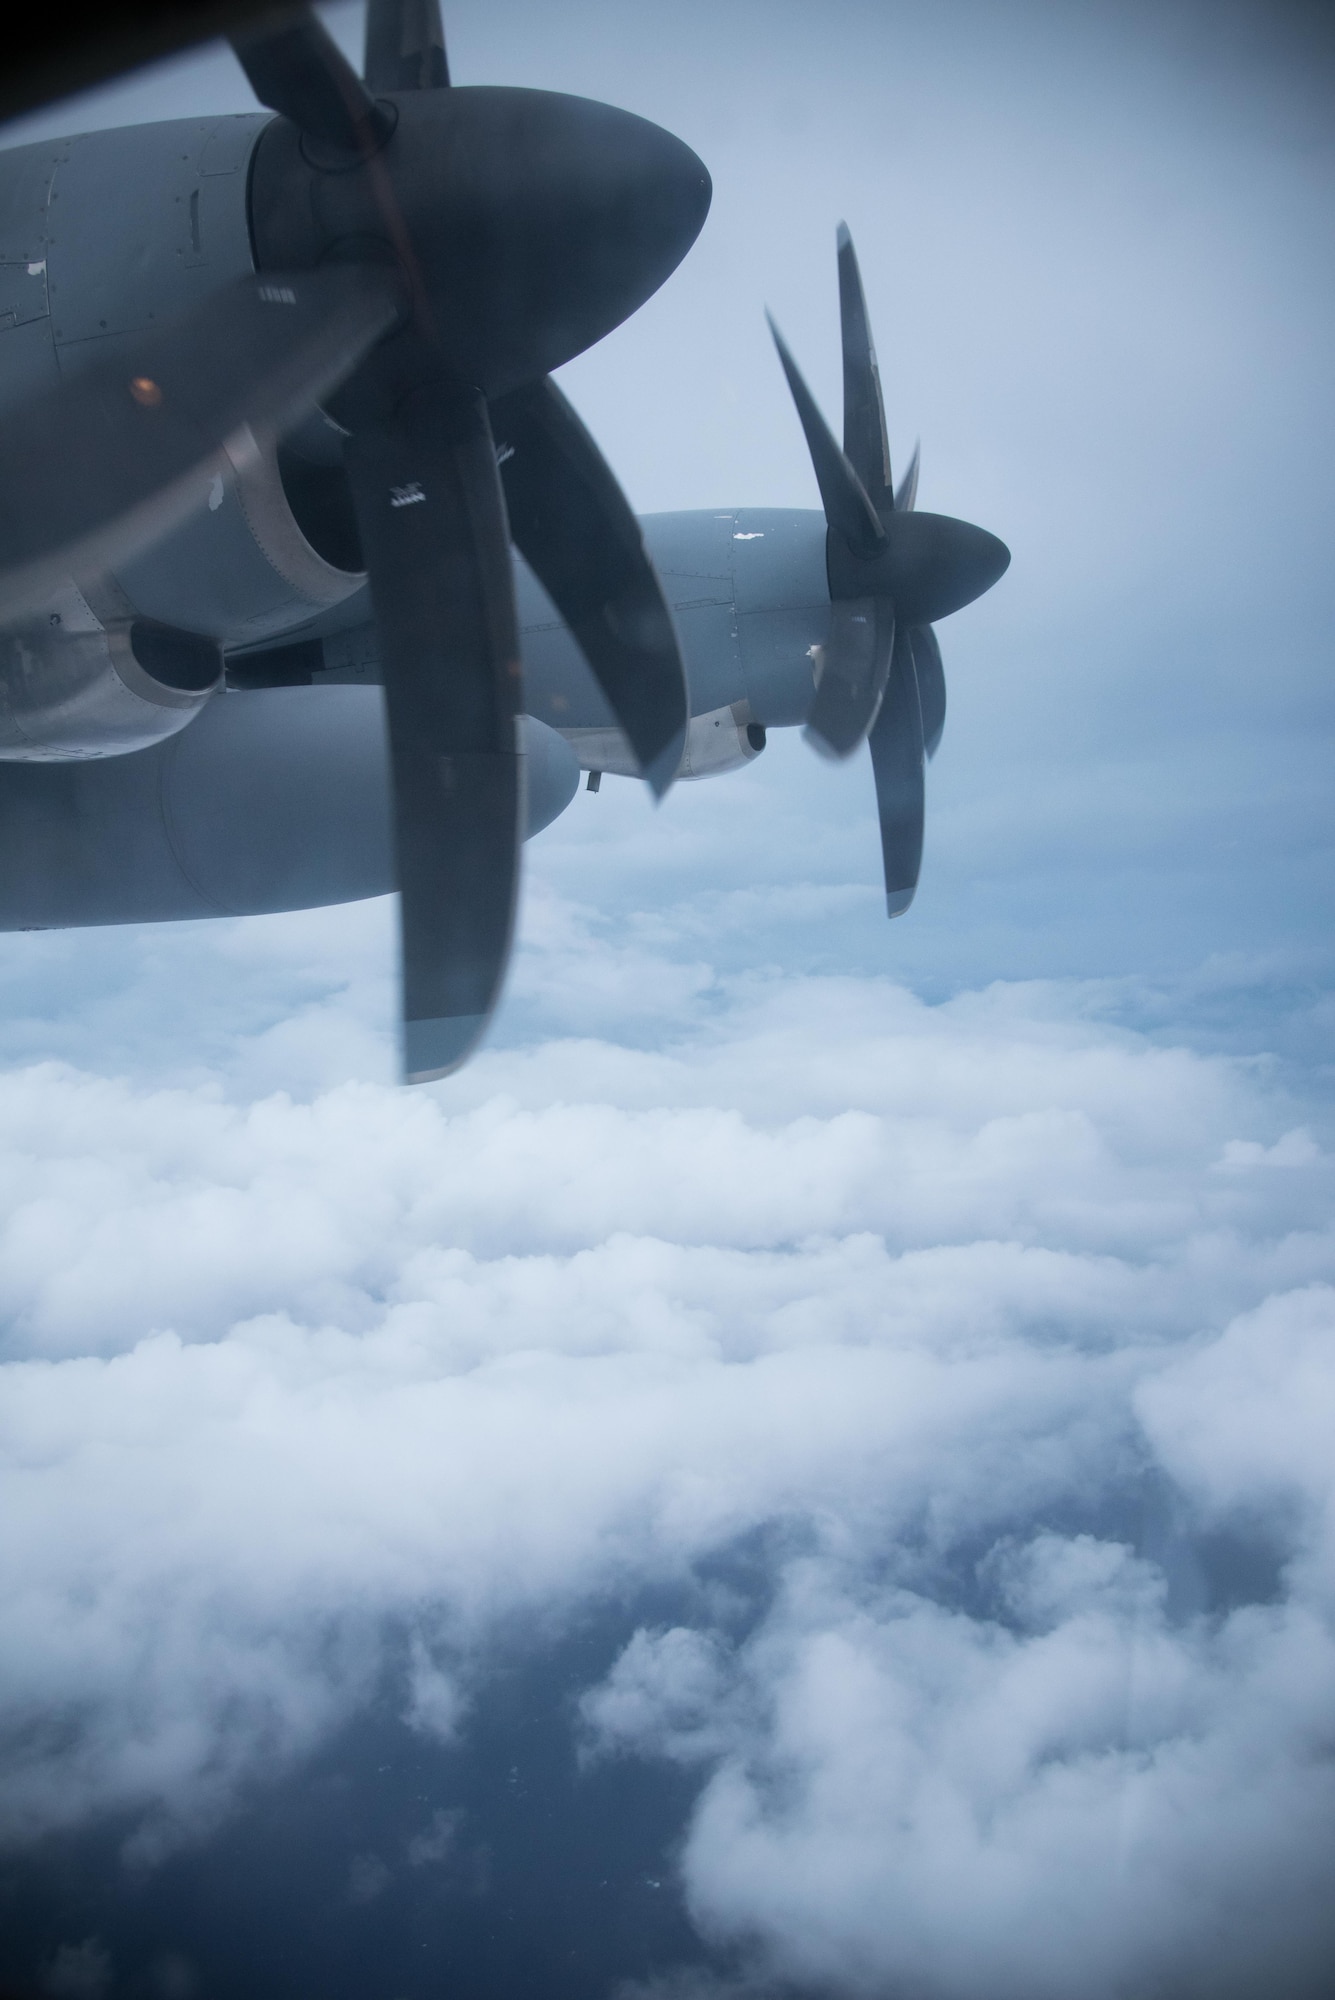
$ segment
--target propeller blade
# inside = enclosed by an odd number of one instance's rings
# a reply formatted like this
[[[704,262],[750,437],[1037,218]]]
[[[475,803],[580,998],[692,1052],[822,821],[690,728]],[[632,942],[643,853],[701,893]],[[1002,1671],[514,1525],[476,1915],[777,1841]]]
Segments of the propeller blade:
[[[854,554],[868,560],[882,552],[887,544],[887,536],[856,470],[834,440],[771,315],[766,316],[805,433],[827,521]]]
[[[895,610],[889,599],[866,598],[833,600],[829,640],[823,649],[822,669],[804,731],[805,739],[825,757],[844,759],[864,740],[877,718],[886,688],[895,640]]]
[[[895,505],[881,384],[858,265],[849,229],[841,221],[837,234],[844,401],[843,452],[856,472],[874,510],[879,513]]]
[[[403,969],[403,1060],[408,1082],[432,1080],[458,1068],[481,1036],[499,996],[510,949],[519,870],[521,799],[515,724],[522,692],[508,527],[486,404],[476,392],[449,399],[432,385],[409,397],[390,418],[355,432],[345,448],[377,622],[391,754]]]
[[[685,672],[675,628],[660,583],[644,547],[639,524],[599,448],[555,383],[547,378],[495,401],[490,410],[497,440],[512,538],[577,639],[654,795],[661,797],[673,780],[681,760],[690,711]]]
[[[943,733],[946,716],[946,688],[941,651],[933,629],[929,626],[914,627],[909,636],[911,641],[920,700],[925,754],[928,759],[934,757]]]
[[[438,0],[368,0],[365,29],[364,79],[371,92],[400,92],[446,88],[450,83],[443,28]]]
[[[66,579],[105,572],[151,545],[204,504],[214,480],[230,471],[229,457],[244,458],[295,422],[341,381],[400,315],[397,280],[380,267],[330,266],[318,271],[268,274],[237,280],[174,325],[147,333],[109,362],[94,363],[52,392],[7,411],[0,422],[0,617],[15,618],[41,609]]]
[[[232,46],[259,102],[289,119],[308,138],[337,152],[370,153],[377,149],[393,129],[393,115],[377,103],[309,7],[303,7],[267,23],[232,34]]]
[[[920,875],[924,820],[924,758],[922,717],[909,633],[900,634],[894,646],[884,699],[869,738],[880,822],[888,916],[893,918],[908,910]]]
[[[920,445],[916,441],[909,465],[894,495],[893,504],[896,511],[912,511],[915,505],[919,479],[920,457]]]

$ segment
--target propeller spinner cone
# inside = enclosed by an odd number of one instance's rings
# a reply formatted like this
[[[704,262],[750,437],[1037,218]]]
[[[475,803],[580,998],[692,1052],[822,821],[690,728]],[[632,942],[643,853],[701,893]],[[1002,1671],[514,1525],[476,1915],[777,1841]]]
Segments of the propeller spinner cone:
[[[665,281],[696,238],[708,211],[712,187],[705,167],[687,145],[644,118],[588,100],[542,91],[478,87],[421,91],[391,99],[394,127],[366,162],[330,168],[291,121],[274,121],[258,146],[252,178],[252,227],[259,266],[294,270],[336,259],[395,261],[407,282],[413,315],[376,370],[385,379],[419,380],[423,368],[494,396],[541,377],[597,341],[638,308]]]

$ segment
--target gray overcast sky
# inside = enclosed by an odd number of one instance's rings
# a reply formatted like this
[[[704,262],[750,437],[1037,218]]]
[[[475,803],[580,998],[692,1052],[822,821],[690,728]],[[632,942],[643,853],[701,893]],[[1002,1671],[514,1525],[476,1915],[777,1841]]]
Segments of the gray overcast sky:
[[[455,1084],[407,1096],[391,1087],[392,912],[387,904],[237,924],[0,940],[0,1474],[6,1910],[35,1912],[17,1947],[53,1993],[283,1991],[279,1939],[325,1993],[545,1990],[671,2000],[774,1991],[921,1996],[1328,1993],[1335,1954],[1326,1878],[1335,1819],[1326,1741],[1335,1694],[1330,1033],[1335,75],[1325,15],[1247,5],[449,5],[455,79],[567,88],[646,112],[697,147],[716,184],[705,235],[657,299],[563,376],[639,508],[818,503],[762,314],[770,304],[830,416],[839,411],[835,223],[857,239],[899,460],[923,437],[923,503],[995,528],[1015,554],[1002,585],[941,629],[952,706],[929,786],[928,862],[910,918],[881,919],[869,770],[823,766],[790,734],[746,772],[648,802],[610,779],[531,846],[519,958],[491,1046]],[[207,51],[10,135],[250,105],[231,56]],[[603,1955],[572,1971],[542,1883]],[[485,1954],[502,1912],[521,1940],[504,1968]],[[328,16],[355,52],[358,10]]]

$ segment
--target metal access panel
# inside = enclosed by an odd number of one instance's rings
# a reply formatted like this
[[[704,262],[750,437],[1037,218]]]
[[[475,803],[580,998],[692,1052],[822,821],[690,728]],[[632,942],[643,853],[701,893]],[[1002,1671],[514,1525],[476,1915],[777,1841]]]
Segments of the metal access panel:
[[[199,304],[209,293],[253,268],[246,208],[246,170],[253,142],[269,119],[262,113],[232,117],[186,120],[93,133],[63,142],[48,196],[46,257],[53,335],[63,368],[78,364],[88,345],[172,320]]]
[[[35,321],[45,320],[48,316],[45,259],[0,262],[0,330],[6,330]]]
[[[693,511],[688,513],[646,516],[642,522],[646,544],[671,606],[685,661],[692,714],[723,709],[743,694],[732,571],[732,538],[736,519],[732,512]]]
[[[742,666],[751,713],[767,727],[799,725],[806,720],[813,694],[815,662],[829,635],[830,603],[826,567],[826,523],[823,515],[812,511],[751,509],[738,512],[733,539],[734,576]]]
[[[50,189],[64,148],[48,143],[0,152],[0,405],[25,399],[55,384],[57,368],[50,326],[47,274],[47,220]]]

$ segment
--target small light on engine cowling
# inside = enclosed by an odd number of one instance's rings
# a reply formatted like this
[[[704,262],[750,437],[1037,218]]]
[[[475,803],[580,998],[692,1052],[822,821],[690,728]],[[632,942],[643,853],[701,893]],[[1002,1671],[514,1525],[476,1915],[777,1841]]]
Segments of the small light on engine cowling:
[[[132,377],[130,384],[130,391],[136,402],[145,407],[155,407],[162,402],[162,391],[159,385],[149,377]]]

